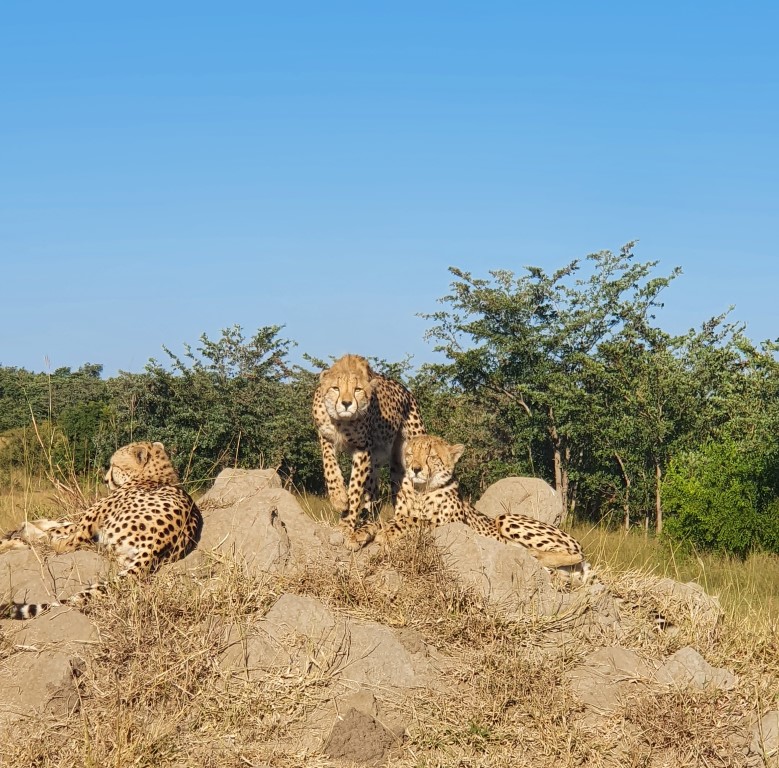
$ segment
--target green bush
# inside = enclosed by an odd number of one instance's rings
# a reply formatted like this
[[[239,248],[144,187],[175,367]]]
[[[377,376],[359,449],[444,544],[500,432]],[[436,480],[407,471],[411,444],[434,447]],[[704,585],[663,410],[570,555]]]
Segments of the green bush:
[[[743,557],[756,548],[779,553],[779,502],[776,479],[776,460],[752,444],[726,440],[721,442],[710,442],[698,450],[679,455],[670,463],[663,486],[665,533],[675,540],[691,543],[699,548],[721,550]]]

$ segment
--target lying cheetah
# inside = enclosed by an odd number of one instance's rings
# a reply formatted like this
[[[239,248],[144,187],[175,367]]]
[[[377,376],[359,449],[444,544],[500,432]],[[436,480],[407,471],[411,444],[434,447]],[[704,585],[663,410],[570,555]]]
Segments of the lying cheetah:
[[[350,540],[351,548],[358,548],[373,540],[383,544],[413,528],[438,526],[457,521],[465,523],[481,534],[510,544],[522,546],[547,569],[576,570],[582,582],[588,581],[591,571],[578,541],[557,527],[521,514],[505,513],[493,519],[481,513],[461,498],[457,481],[453,477],[454,466],[465,450],[462,444],[453,445],[436,436],[422,435],[410,438],[405,444],[403,454],[405,474],[392,521],[382,529],[376,524],[367,526],[353,534]]]
[[[425,431],[415,398],[400,384],[375,373],[364,357],[347,354],[320,375],[320,383],[313,398],[313,417],[319,435],[328,495],[332,504],[341,515],[342,523],[349,530],[356,530],[363,508],[372,513],[378,490],[378,472],[381,465],[390,464],[392,499],[394,505],[403,477],[401,454],[403,440]],[[339,451],[352,455],[351,475],[347,492],[337,458]]]
[[[120,567],[119,576],[136,575],[153,572],[165,561],[176,561],[186,556],[196,547],[202,528],[202,516],[194,501],[179,485],[180,480],[161,442],[135,442],[121,448],[113,454],[105,479],[112,493],[88,507],[78,522],[59,521],[42,519],[27,523],[0,542],[0,551],[23,546],[34,540],[47,540],[57,552],[73,551],[93,542],[113,553]],[[14,619],[32,618],[58,602],[43,604],[24,603],[7,605],[4,613]],[[71,597],[64,603],[76,606],[83,605],[93,594],[105,591],[106,582],[98,582]]]

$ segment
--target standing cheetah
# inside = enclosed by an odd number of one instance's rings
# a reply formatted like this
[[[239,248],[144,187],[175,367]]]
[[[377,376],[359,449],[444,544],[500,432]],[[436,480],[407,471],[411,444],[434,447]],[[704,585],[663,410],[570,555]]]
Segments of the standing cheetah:
[[[541,564],[549,569],[575,569],[584,583],[588,580],[591,570],[578,541],[557,527],[524,515],[512,513],[502,514],[493,519],[481,513],[461,498],[457,481],[453,477],[454,466],[465,449],[461,444],[452,445],[438,437],[430,435],[414,436],[406,442],[403,452],[405,474],[392,521],[381,530],[378,525],[367,526],[351,536],[350,545],[355,549],[373,539],[382,544],[413,528],[438,526],[455,521],[465,523],[483,535],[509,544],[522,546]]]
[[[194,501],[180,486],[179,478],[161,442],[135,442],[121,448],[113,454],[105,479],[112,493],[89,506],[78,522],[59,521],[42,519],[26,523],[17,531],[6,536],[0,544],[0,551],[27,546],[28,542],[38,539],[47,540],[57,552],[73,551],[93,542],[112,553],[120,566],[119,576],[136,575],[152,572],[163,562],[180,560],[196,548],[202,528],[202,516]],[[15,619],[32,618],[58,602],[46,604],[9,604],[3,612]],[[92,585],[65,601],[68,605],[81,606],[94,593],[105,591],[106,581]]]
[[[401,454],[403,440],[424,433],[423,423],[415,400],[411,393],[400,384],[373,372],[364,356],[346,354],[322,373],[313,401],[313,417],[319,435],[328,495],[332,504],[340,514],[343,526],[352,531],[357,528],[363,508],[372,513],[378,490],[378,472],[381,465],[390,464],[392,499],[394,505],[403,477]],[[352,468],[347,492],[337,458],[339,451],[352,455]]]

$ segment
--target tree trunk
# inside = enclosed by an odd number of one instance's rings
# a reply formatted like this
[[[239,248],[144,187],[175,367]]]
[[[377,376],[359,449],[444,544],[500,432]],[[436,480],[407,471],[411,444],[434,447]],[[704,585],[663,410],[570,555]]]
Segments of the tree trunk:
[[[661,502],[661,487],[662,471],[659,461],[655,460],[655,473],[656,479],[655,502],[655,523],[656,533],[658,534],[662,533],[663,521]]]
[[[567,448],[565,439],[559,435],[554,422],[554,415],[552,407],[548,408],[549,424],[548,430],[553,447],[554,457],[555,487],[561,498],[562,508],[562,512],[561,525],[565,524],[568,514],[568,471],[565,459],[569,458],[569,449]]]
[[[616,459],[619,464],[625,485],[625,493],[623,506],[624,514],[624,526],[626,533],[630,528],[630,493],[631,481],[628,475],[623,461],[619,454],[615,452]]]

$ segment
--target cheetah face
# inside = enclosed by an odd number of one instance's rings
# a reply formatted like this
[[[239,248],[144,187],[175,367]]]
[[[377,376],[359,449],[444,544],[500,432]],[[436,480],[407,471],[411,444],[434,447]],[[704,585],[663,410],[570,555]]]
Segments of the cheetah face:
[[[403,454],[403,461],[406,477],[411,480],[416,491],[423,492],[434,490],[443,487],[451,481],[456,463],[465,448],[462,444],[450,444],[438,437],[430,435],[419,435],[406,441]]]
[[[105,480],[111,492],[133,480],[147,480],[171,484],[176,484],[180,481],[178,475],[172,464],[162,442],[135,442],[118,449],[111,458],[109,468],[105,476]]]
[[[373,391],[374,374],[365,358],[355,355],[346,355],[341,358],[329,369],[323,372],[320,377],[320,389],[322,390],[325,409],[332,420],[342,422],[357,420],[365,413],[370,403]]]

